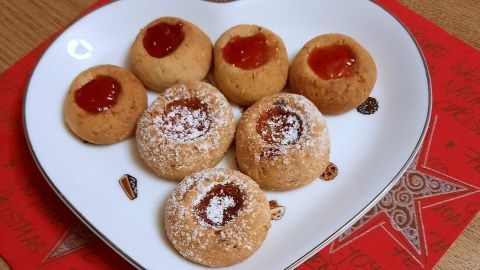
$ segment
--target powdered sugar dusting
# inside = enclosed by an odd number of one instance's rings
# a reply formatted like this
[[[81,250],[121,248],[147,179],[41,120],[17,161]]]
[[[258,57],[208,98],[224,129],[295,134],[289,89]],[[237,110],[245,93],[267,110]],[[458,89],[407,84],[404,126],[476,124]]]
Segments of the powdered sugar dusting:
[[[245,172],[267,189],[283,190],[296,188],[309,183],[323,171],[324,164],[328,163],[330,152],[330,142],[327,125],[322,115],[311,101],[300,95],[283,93],[267,97],[252,106],[245,112],[244,117],[240,120],[236,139],[238,164],[241,171]]]
[[[273,144],[280,145],[288,145],[293,144],[298,141],[298,140],[302,134],[302,124],[301,119],[298,114],[291,111],[293,110],[286,111],[282,109],[283,111],[288,112],[282,114],[270,116],[267,120],[262,123],[264,125],[260,127],[260,134],[264,139],[267,138],[267,141]]]
[[[328,131],[322,115],[310,101],[303,97],[295,94],[288,94],[275,101],[275,105],[272,110],[279,107],[281,113],[269,118],[265,121],[266,127],[259,130],[257,121],[257,131],[262,138],[268,137],[263,150],[253,158],[259,162],[262,157],[268,156],[273,163],[277,158],[281,158],[283,164],[288,165],[290,161],[287,153],[292,150],[299,151],[303,149],[317,148],[321,149],[320,153],[314,151],[315,154],[325,154],[328,148],[329,142]],[[319,124],[324,126],[319,136],[311,136],[311,131],[315,130]],[[258,121],[260,122],[262,115],[269,112],[262,112]]]
[[[199,224],[202,226],[211,226],[216,228],[220,228],[234,220],[239,214],[242,214],[243,207],[245,203],[244,192],[237,184],[231,182],[212,185],[206,193],[200,193],[194,203],[195,215]]]
[[[166,105],[165,113],[155,117],[154,123],[160,125],[163,132],[161,134],[171,140],[182,141],[186,141],[193,140],[202,136],[207,133],[210,128],[212,121],[209,116],[209,112],[208,105],[197,99],[185,99],[174,101]]]
[[[140,155],[147,165],[159,174],[165,177],[179,171],[188,171],[195,166],[211,166],[208,160],[221,158],[233,139],[235,129],[232,110],[226,98],[216,89],[208,83],[194,82],[177,85],[165,90],[147,109],[138,121],[136,135],[138,148]]]
[[[220,254],[227,256],[246,251],[253,252],[260,246],[270,226],[270,216],[268,202],[256,183],[241,173],[233,170],[217,168],[213,169],[207,169],[185,178],[170,195],[166,205],[166,229],[168,237],[178,251],[184,256],[194,261],[209,264]],[[243,205],[233,220],[225,223],[228,213],[238,202],[238,198],[230,194],[224,187],[236,186],[242,191]],[[213,222],[208,223],[201,217],[197,206],[206,201],[204,217]],[[265,212],[258,210],[265,206]],[[219,185],[223,189],[218,192]],[[217,187],[217,192],[213,192]]]
[[[229,196],[223,197],[218,197],[216,196],[211,199],[209,204],[206,209],[207,218],[211,221],[217,226],[223,223],[224,219],[224,211],[228,208],[235,205],[234,199],[233,198]]]

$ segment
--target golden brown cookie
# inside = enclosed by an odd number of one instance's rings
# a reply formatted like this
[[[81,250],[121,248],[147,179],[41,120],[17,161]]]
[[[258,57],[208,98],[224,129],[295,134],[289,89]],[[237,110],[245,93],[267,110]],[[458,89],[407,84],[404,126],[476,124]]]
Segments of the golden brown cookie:
[[[305,96],[313,102],[323,114],[341,114],[354,108],[361,104],[370,94],[375,84],[377,73],[374,61],[366,49],[352,38],[348,36],[340,34],[328,34],[318,36],[307,42],[297,55],[294,60],[290,69],[289,82],[292,91]]]
[[[239,25],[231,28],[221,35],[217,41],[214,48],[214,72],[215,84],[224,94],[228,99],[240,105],[250,105],[262,97],[278,93],[283,89],[286,83],[288,75],[288,56],[283,42],[281,38],[269,30],[260,26],[252,25]]]
[[[95,144],[110,144],[115,143],[133,135],[138,117],[144,111],[147,106],[147,96],[146,91],[142,83],[129,71],[120,67],[112,65],[100,65],[88,69],[80,73],[73,81],[68,91],[64,105],[64,118],[67,125],[77,136],[86,141]]]
[[[190,174],[206,168],[214,167],[221,160],[228,149],[234,137],[235,125],[231,107],[225,97],[214,87],[207,83],[196,81],[189,81],[172,86],[163,92],[159,96],[140,117],[138,122],[136,136],[139,154],[149,168],[161,177],[178,181]]]
[[[252,255],[261,245],[271,225],[271,217],[269,204],[264,194],[256,183],[244,174],[230,169],[214,168],[199,172],[185,178],[169,196],[165,209],[165,225],[167,237],[180,254],[191,261],[207,266],[218,267],[231,265],[244,260]]]
[[[212,43],[209,37],[199,28],[192,23],[182,19],[173,17],[162,17],[151,22],[142,29],[137,36],[131,48],[129,59],[131,69],[150,90],[161,91],[181,81],[192,80],[202,80],[207,74],[210,68],[212,61]]]
[[[330,142],[326,123],[321,114],[312,102],[301,95],[282,93],[263,98],[249,108],[242,116],[237,126],[236,141],[236,152],[239,169],[253,179],[263,188],[273,190],[289,190],[303,186],[311,182],[323,173],[329,162]]]

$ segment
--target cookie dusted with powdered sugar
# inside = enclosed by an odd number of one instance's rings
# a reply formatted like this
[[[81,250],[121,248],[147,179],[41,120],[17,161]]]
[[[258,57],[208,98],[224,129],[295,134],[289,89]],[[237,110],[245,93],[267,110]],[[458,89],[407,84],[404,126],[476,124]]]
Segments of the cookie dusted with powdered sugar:
[[[223,157],[227,151],[234,137],[235,125],[231,107],[225,97],[214,87],[207,83],[196,81],[191,81],[175,85],[165,90],[148,108],[141,116],[137,124],[136,139],[140,156],[148,167],[161,177],[173,180],[180,180],[191,173],[215,166]]]
[[[311,101],[300,95],[283,93],[263,98],[253,105],[244,113],[237,126],[236,141],[236,152],[239,169],[253,179],[263,188],[273,190],[289,190],[303,186],[311,182],[323,173],[329,162],[330,142],[327,125],[322,115]]]
[[[169,196],[165,209],[165,225],[167,237],[180,254],[191,261],[207,266],[218,267],[231,265],[244,260],[252,255],[262,244],[271,225],[271,217],[269,204],[264,194],[256,183],[246,175],[234,170],[216,168],[201,171],[185,178]]]

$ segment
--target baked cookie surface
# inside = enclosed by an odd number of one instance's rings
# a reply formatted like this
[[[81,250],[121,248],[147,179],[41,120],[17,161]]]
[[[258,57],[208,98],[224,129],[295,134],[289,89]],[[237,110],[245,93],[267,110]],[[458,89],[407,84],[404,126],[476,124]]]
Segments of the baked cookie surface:
[[[235,125],[231,106],[223,95],[214,87],[207,83],[196,81],[187,81],[173,86],[163,91],[141,116],[138,121],[136,135],[137,146],[140,156],[147,166],[161,177],[177,181],[194,172],[207,168],[214,167],[223,157],[227,151],[233,139],[235,131]]]
[[[215,44],[214,49],[214,76],[216,85],[228,99],[239,105],[250,105],[262,97],[278,93],[284,88],[288,77],[288,58],[285,46],[281,38],[271,31],[263,27],[255,25],[238,25],[229,29],[221,35]]]
[[[100,65],[88,69],[80,73],[72,82],[70,86],[65,100],[63,113],[66,124],[75,135],[88,142],[95,144],[110,144],[118,142],[133,135],[135,130],[137,120],[140,115],[147,107],[147,96],[146,91],[142,83],[129,71],[120,67],[112,65]]]
[[[281,93],[263,98],[247,109],[237,125],[236,140],[236,154],[240,171],[251,177],[264,189],[277,190],[288,190],[304,186],[320,176],[329,163],[330,141],[326,122],[314,104],[304,97],[296,94]]]
[[[313,102],[323,114],[340,114],[350,110],[358,106],[367,99],[373,89],[377,75],[376,67],[373,59],[366,49],[351,37],[340,34],[328,34],[315,37],[306,43],[296,56],[291,66],[289,73],[289,84],[292,91],[305,96]]]
[[[192,23],[182,19],[173,17],[162,17],[151,22],[142,29],[138,34],[131,48],[129,58],[130,66],[132,70],[149,89],[160,92],[169,87],[181,81],[192,80],[202,80],[207,74],[210,68],[212,61],[212,43],[209,37],[198,27]]]
[[[214,267],[226,266],[237,263],[251,256],[261,245],[266,236],[271,224],[271,217],[269,204],[264,194],[255,182],[245,175],[237,171],[226,169],[214,168],[216,169],[207,169],[189,176],[179,183],[176,188],[170,195],[165,207],[165,225],[167,237],[175,248],[186,258],[197,263]]]

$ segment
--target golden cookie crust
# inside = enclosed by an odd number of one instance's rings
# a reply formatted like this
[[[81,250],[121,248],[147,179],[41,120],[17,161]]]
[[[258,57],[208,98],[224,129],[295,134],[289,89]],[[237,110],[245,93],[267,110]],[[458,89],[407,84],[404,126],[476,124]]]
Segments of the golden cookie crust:
[[[137,75],[147,88],[160,92],[173,85],[181,81],[192,80],[201,80],[206,77],[212,62],[212,43],[209,37],[198,27],[192,23],[182,19],[174,17],[161,17],[151,22],[141,29],[132,45],[129,57],[130,67],[133,73]],[[173,24],[180,22],[183,23],[184,40],[175,51],[164,57],[160,58],[152,57],[145,49],[143,45],[143,39],[148,28],[162,22]]]
[[[228,266],[244,260],[253,254],[262,244],[271,225],[271,217],[269,204],[264,194],[256,183],[247,176],[237,171],[229,169],[213,168],[199,172],[185,178],[170,195],[165,207],[165,226],[167,237],[180,254],[191,261],[204,265],[214,267]],[[216,184],[234,183],[242,190],[244,203],[237,216],[222,226],[212,226],[202,221],[194,208],[202,197],[204,197]]]
[[[224,32],[219,38],[215,44],[214,49],[214,72],[215,84],[224,94],[228,99],[237,104],[247,106],[252,104],[262,97],[278,93],[283,89],[287,81],[288,75],[288,55],[284,44],[281,38],[271,31],[263,27],[255,25],[237,25]],[[263,33],[266,37],[268,43],[277,48],[270,57],[269,62],[257,68],[250,70],[246,70],[233,66],[225,61],[223,57],[222,50],[231,38],[237,36],[244,37],[254,35],[258,33]]]
[[[162,178],[179,181],[188,175],[206,168],[214,167],[223,157],[227,151],[234,137],[235,125],[231,106],[221,92],[211,85],[207,83],[196,81],[187,81],[173,86],[163,91],[141,116],[138,121],[136,135],[137,147],[140,156],[147,166]],[[166,124],[159,121],[159,117],[164,114],[166,106],[173,101],[190,98],[196,98],[208,107],[209,117],[211,123],[207,132],[199,137],[191,139],[169,136],[160,129]]]
[[[328,34],[315,37],[306,43],[296,56],[291,66],[289,74],[289,85],[292,91],[305,96],[311,100],[323,114],[340,114],[348,111],[360,105],[370,94],[376,81],[377,73],[375,64],[373,59],[366,49],[351,37],[341,34]],[[337,79],[324,80],[315,74],[308,64],[308,58],[312,50],[317,47],[323,47],[335,44],[346,44],[351,48],[357,59],[354,72],[351,76]]]
[[[120,67],[112,65],[99,65],[88,69],[80,73],[73,81],[70,86],[65,100],[63,113],[66,124],[75,135],[88,142],[95,144],[112,144],[120,141],[133,135],[135,130],[137,120],[140,115],[147,107],[147,96],[145,88],[138,78],[129,71]],[[120,83],[122,90],[117,100],[117,104],[105,111],[97,114],[93,114],[86,111],[77,105],[75,101],[75,91],[99,75],[103,75],[112,77]]]
[[[296,94],[281,93],[263,98],[249,108],[241,118],[237,126],[236,141],[236,155],[240,171],[248,175],[264,189],[284,191],[301,187],[311,182],[322,174],[329,163],[330,141],[326,122],[314,104],[304,97]],[[285,110],[296,113],[301,119],[303,130],[295,144],[277,145],[266,142],[256,130],[257,122],[261,114],[276,106],[282,106]]]

